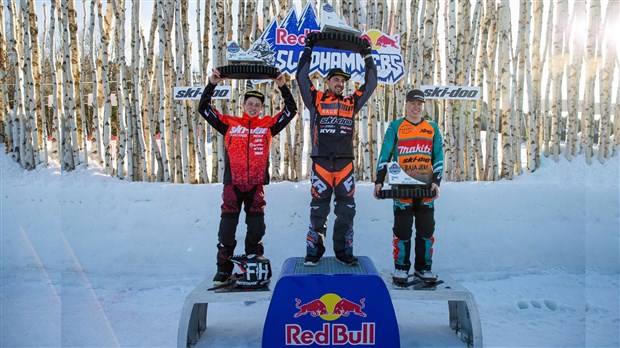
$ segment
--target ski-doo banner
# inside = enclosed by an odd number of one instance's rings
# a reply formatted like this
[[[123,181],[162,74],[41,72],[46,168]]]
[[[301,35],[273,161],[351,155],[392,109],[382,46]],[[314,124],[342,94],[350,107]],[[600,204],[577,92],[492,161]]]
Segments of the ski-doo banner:
[[[476,100],[480,98],[480,87],[464,86],[440,86],[422,85],[420,88],[424,93],[426,99],[455,99]]]
[[[196,86],[192,87],[173,87],[173,100],[200,100],[203,91],[205,87],[203,86]],[[228,100],[231,99],[232,91],[231,86],[219,86],[219,85],[215,88],[212,99],[224,99]]]
[[[251,46],[247,53],[261,60],[267,65],[275,66],[283,73],[290,75],[295,75],[300,56],[305,46],[305,37],[311,32],[320,30],[320,24],[311,2],[308,2],[299,18],[294,6],[288,13],[282,22],[278,23],[276,17],[269,23],[262,34]],[[372,45],[372,54],[378,69],[378,83],[394,84],[405,75],[404,64],[398,35],[391,36],[376,29],[371,29],[361,33],[360,37],[367,40]],[[351,80],[361,83],[364,81],[364,64],[363,57],[357,52],[330,49],[316,46],[313,50],[310,73],[317,72],[324,78],[332,68],[339,67],[351,74]]]

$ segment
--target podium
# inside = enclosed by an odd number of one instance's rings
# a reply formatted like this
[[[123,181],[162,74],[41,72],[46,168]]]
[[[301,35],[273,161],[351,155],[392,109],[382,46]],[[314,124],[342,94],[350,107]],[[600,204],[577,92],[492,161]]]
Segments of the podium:
[[[277,283],[272,282],[273,290],[218,293],[206,290],[213,284],[209,278],[204,281],[187,296],[182,311],[178,330],[177,347],[194,347],[207,330],[208,303],[221,302],[270,301],[263,328],[262,347],[308,346],[313,347],[335,346],[342,347],[400,347],[399,329],[393,305],[393,300],[420,301],[447,301],[450,326],[469,347],[482,347],[482,331],[477,308],[473,295],[449,276],[440,276],[443,283],[420,290],[402,289],[392,289],[391,279],[383,279],[371,260],[367,257],[362,256],[358,265],[352,267],[340,264],[334,257],[323,257],[316,267],[303,266],[303,257],[292,257],[285,260]]]

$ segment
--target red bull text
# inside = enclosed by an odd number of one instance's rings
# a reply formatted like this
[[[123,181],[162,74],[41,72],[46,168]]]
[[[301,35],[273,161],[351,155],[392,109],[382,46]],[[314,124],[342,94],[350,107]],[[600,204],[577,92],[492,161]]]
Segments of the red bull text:
[[[375,345],[375,323],[362,323],[361,330],[353,330],[344,324],[336,324],[324,323],[321,330],[314,332],[310,330],[303,330],[301,326],[296,324],[288,324],[285,326],[286,334],[286,345],[301,346],[316,344],[321,345]]]

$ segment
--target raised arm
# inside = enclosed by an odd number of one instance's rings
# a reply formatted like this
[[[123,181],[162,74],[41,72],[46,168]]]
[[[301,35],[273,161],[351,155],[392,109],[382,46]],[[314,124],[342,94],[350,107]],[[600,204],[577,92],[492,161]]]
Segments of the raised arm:
[[[215,129],[221,134],[225,134],[228,129],[228,125],[226,123],[222,122],[221,113],[212,107],[212,98],[216,85],[223,79],[219,76],[219,72],[216,68],[213,73],[209,79],[209,81],[203,92],[199,103],[198,110],[202,117]]]
[[[359,53],[364,56],[365,68],[365,78],[364,83],[355,94],[356,99],[354,113],[357,113],[369,99],[372,94],[376,88],[378,79],[377,74],[377,69],[372,55],[367,47],[366,49]]]
[[[297,113],[297,105],[295,100],[290,90],[284,81],[284,77],[281,73],[275,80],[279,88],[281,93],[284,100],[284,108],[276,115],[273,117],[276,119],[275,124],[271,127],[271,131],[272,135],[276,135],[288,125]]]

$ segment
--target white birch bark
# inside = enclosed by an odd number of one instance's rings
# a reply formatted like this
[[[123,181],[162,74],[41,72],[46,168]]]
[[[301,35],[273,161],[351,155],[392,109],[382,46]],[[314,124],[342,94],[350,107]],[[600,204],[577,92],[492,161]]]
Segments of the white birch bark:
[[[15,2],[10,1],[7,8],[8,14],[8,22],[7,27],[9,31],[8,40],[8,58],[9,66],[13,67],[14,75],[14,98],[12,114],[12,125],[11,127],[12,137],[10,153],[11,151],[14,159],[24,168],[25,148],[25,117],[23,93],[24,80],[22,68],[23,55],[21,49],[22,42],[17,40],[23,37],[19,29],[24,27],[20,21]]]
[[[565,156],[570,162],[577,153],[577,147],[578,143],[577,139],[579,128],[579,120],[578,116],[580,111],[579,103],[580,95],[580,85],[584,54],[584,42],[582,39],[582,33],[576,32],[584,28],[578,28],[573,24],[577,22],[586,23],[586,3],[579,1],[574,3],[573,12],[571,18],[571,35],[572,39],[571,54],[571,59],[569,67],[568,82],[567,101],[568,111],[566,123]]]
[[[531,139],[528,153],[530,166],[528,170],[533,171],[540,165],[540,151],[542,144],[542,136],[540,138],[541,124],[540,120],[544,117],[541,111],[541,85],[543,65],[543,61],[541,57],[541,39],[542,35],[533,34],[531,47],[532,51],[531,62],[531,80],[532,82],[531,91],[529,96],[534,102],[531,112],[534,114],[529,118],[534,120],[534,124],[530,124],[530,129],[535,129],[535,138]],[[533,18],[533,33],[542,33],[542,28],[544,5],[543,1],[533,2],[534,7]]]
[[[553,97],[551,112],[550,151],[556,163],[559,159],[561,135],[560,126],[562,115],[562,92],[563,76],[565,69],[565,63],[568,55],[565,45],[565,31],[568,15],[568,4],[567,0],[558,0],[556,23],[554,27],[553,34],[552,58],[550,62]]]
[[[433,69],[433,31],[435,15],[435,9],[432,4],[428,4],[424,18],[424,36],[423,48],[422,61],[418,61],[418,64],[422,66],[422,78],[420,84],[424,84],[424,85],[433,83],[432,75]]]
[[[103,135],[102,140],[104,151],[104,163],[103,168],[108,175],[112,175],[114,170],[112,161],[111,124],[111,101],[110,96],[111,94],[109,82],[109,68],[108,59],[109,41],[112,23],[111,20],[111,7],[109,6],[106,14],[104,14],[101,0],[97,0],[98,15],[99,17],[101,61],[101,68],[100,72],[101,80],[103,104]]]
[[[584,122],[584,127],[582,127],[581,137],[584,150],[585,150],[585,159],[588,164],[591,164],[593,155],[594,132],[595,128],[594,121],[594,94],[596,77],[600,60],[600,50],[597,50],[597,43],[600,42],[598,37],[601,26],[600,20],[601,16],[601,4],[596,1],[590,2],[589,13],[588,34],[587,38],[586,55],[585,95],[584,99],[585,109],[582,115],[582,122]]]
[[[92,136],[91,141],[91,155],[93,159],[99,166],[103,167],[102,148],[102,142],[100,130],[101,126],[101,115],[99,105],[99,88],[100,80],[98,77],[98,70],[101,62],[96,52],[93,36],[95,29],[97,5],[101,0],[91,1],[90,10],[90,19],[89,26],[90,30],[87,30],[86,39],[89,43],[88,47],[90,59],[87,60],[91,71],[93,104],[92,105],[92,123],[91,128],[89,131]]]
[[[612,23],[619,23],[620,2],[608,2],[606,12],[605,20],[602,32],[607,32],[605,40],[601,37],[599,42],[605,47],[605,55],[600,76],[601,95],[600,102],[600,117],[598,142],[597,146],[598,150],[597,158],[600,163],[604,163],[606,158],[609,158],[610,152],[610,144],[611,128],[610,126],[612,109],[611,104],[612,95],[614,70],[617,60],[617,33],[609,33]],[[617,124],[619,115],[616,113],[615,119]]]
[[[129,178],[133,177],[131,171],[132,170],[131,157],[127,155],[128,134],[127,129],[127,112],[129,104],[126,77],[125,38],[125,15],[124,17],[125,7],[124,0],[112,0],[112,6],[116,21],[115,31],[116,43],[117,65],[118,69],[116,79],[116,92],[118,104],[117,112],[118,120],[117,149],[116,157],[117,167],[116,176],[120,179],[124,179],[126,173]]]
[[[510,17],[509,4],[504,2],[500,2],[499,9],[500,37],[499,46],[500,44],[500,53],[499,66],[501,73],[501,77],[498,84],[498,94],[501,94],[501,106],[502,110],[501,114],[502,154],[501,169],[500,177],[511,180],[513,176],[514,165],[513,164],[512,137],[514,136],[511,132],[512,129],[511,108],[510,102],[511,98],[510,84],[511,78],[511,59],[510,48],[512,44],[510,38]]]
[[[551,99],[550,101],[551,81],[553,80],[547,77],[545,91],[543,97],[543,113],[540,121],[541,125],[540,132],[543,156],[548,157],[550,151],[549,147],[550,139],[550,107]],[[552,19],[554,15],[553,7],[554,3],[550,1],[549,5],[547,19],[547,24],[546,33],[553,33],[553,24],[554,20]],[[552,42],[552,35],[550,34],[546,36],[544,49],[542,57],[551,61],[551,57],[550,49]],[[550,65],[550,70],[553,70]]]
[[[78,78],[79,80],[78,86],[79,92],[80,116],[81,136],[82,149],[81,149],[84,165],[88,167],[89,163],[88,146],[88,140],[87,121],[86,102],[84,90],[84,75],[81,71]],[[79,60],[81,67],[86,67],[89,59],[88,54],[85,48],[86,41],[85,37],[86,27],[86,9],[85,0],[82,0],[83,15],[82,20],[82,37],[81,48],[79,53],[81,56]]]
[[[486,149],[485,172],[484,179],[490,181],[497,180],[498,176],[497,149],[497,128],[499,107],[498,103],[499,99],[497,95],[497,86],[495,70],[496,60],[496,52],[498,44],[498,12],[492,0],[488,0],[487,3],[491,17],[491,24],[489,38],[489,42],[487,47],[488,61],[487,81],[488,103],[488,115],[486,133]]]
[[[132,48],[133,91],[131,104],[134,109],[133,117],[135,121],[136,128],[134,133],[138,136],[133,142],[138,148],[133,151],[134,156],[139,157],[140,180],[147,180],[148,175],[146,143],[144,133],[143,120],[144,116],[143,109],[143,101],[141,97],[142,93],[140,93],[141,77],[140,67],[141,61],[140,53],[141,41],[140,22],[139,24],[140,5],[140,1],[132,1],[132,35],[131,33]]]
[[[69,34],[69,6],[67,2],[61,2],[61,7],[62,37],[63,67],[62,71],[63,75],[63,89],[64,111],[63,122],[64,120],[62,144],[63,142],[63,155],[61,168],[68,171],[73,170],[79,163],[77,156],[78,152],[77,135],[77,130],[75,116],[75,90],[73,73],[72,54],[73,47],[71,47],[71,38]]]
[[[45,54],[40,54],[39,57],[40,60],[39,65],[40,67],[38,89],[41,114],[41,130],[42,146],[41,146],[43,153],[41,161],[45,166],[49,166],[48,155],[48,149],[47,145],[48,139],[48,130],[46,110],[46,104],[47,98],[45,98],[44,85],[45,76],[43,72],[45,64]],[[43,4],[43,33],[41,47],[41,52],[45,53],[47,28],[47,21],[46,8],[47,4]],[[1,37],[0,39],[0,84],[3,85],[2,72],[5,68],[3,62],[4,51],[1,46],[3,45]],[[2,26],[3,24],[1,5],[0,6],[0,31],[0,37],[4,31]],[[3,110],[2,103],[0,98],[0,110]],[[4,135],[4,129],[0,129],[0,130]],[[2,120],[0,120],[0,124],[3,124]],[[0,116],[1,118],[5,116]]]
[[[27,169],[34,169],[40,162],[38,147],[38,133],[37,120],[39,116],[38,109],[36,105],[35,96],[36,95],[35,78],[33,70],[34,61],[33,56],[33,43],[31,33],[31,25],[28,11],[27,2],[21,1],[21,12],[23,27],[23,64],[22,68],[25,84],[23,92],[25,113],[25,127],[24,131],[25,137],[23,144],[25,144],[25,156],[22,160],[22,166]],[[37,23],[32,23],[35,27]]]
[[[456,85],[457,53],[456,6],[456,0],[450,0],[445,3],[444,17],[446,37],[445,58],[446,56],[446,81],[448,85],[452,86]],[[457,155],[456,153],[457,149],[454,131],[455,131],[454,118],[454,102],[449,99],[444,101],[445,109],[445,118],[443,124],[444,160],[444,175],[447,180],[455,181],[459,180],[457,173]]]
[[[167,152],[167,143],[166,139],[168,135],[166,128],[165,116],[166,104],[165,92],[167,89],[166,81],[164,78],[164,60],[166,33],[166,23],[164,19],[164,15],[165,11],[164,7],[163,0],[158,0],[158,15],[159,37],[159,50],[157,70],[157,83],[160,89],[159,102],[158,119],[160,134],[160,140],[162,163],[163,171],[162,176],[163,182],[169,182],[170,180],[169,166]]]
[[[4,8],[4,4],[0,2],[0,94],[1,92],[0,101],[0,140],[4,142],[6,150],[10,150],[11,146],[9,143],[11,138],[8,135],[7,127],[10,120],[9,111],[7,76],[7,55],[5,27]],[[45,11],[45,3],[43,7]]]
[[[477,49],[478,53],[476,75],[476,84],[480,89],[481,96],[486,92],[484,80],[485,72],[489,70],[487,52],[487,46],[489,39],[489,32],[492,16],[491,11],[495,10],[490,8],[488,3],[485,5],[481,4],[483,0],[480,0],[481,7],[484,6],[484,15],[481,21],[480,37]],[[485,166],[483,157],[481,135],[482,125],[487,123],[489,108],[487,102],[487,108],[484,110],[484,100],[482,97],[476,102],[476,110],[473,123],[473,134],[474,152],[476,171],[476,176],[478,180],[484,180],[484,170]]]
[[[226,41],[224,35],[224,2],[212,0],[211,4],[214,9],[214,29],[212,37],[213,63],[213,67],[218,67],[222,61],[220,58],[220,49],[224,44],[220,41]],[[213,132],[212,143],[212,169],[211,182],[222,182],[223,178],[224,161],[223,154],[223,136],[217,132]],[[221,110],[221,101],[215,101],[215,107]]]
[[[176,161],[180,164],[177,168],[179,172],[177,179],[179,182],[190,183],[190,176],[188,150],[188,127],[186,110],[181,101],[175,102],[176,114],[180,122],[180,134],[178,134],[178,142],[181,148],[176,152],[177,157]],[[184,62],[185,40],[183,35],[180,2],[175,0],[174,4],[175,18],[174,25],[175,25],[176,79],[176,86],[182,86],[187,85],[184,76]]]

